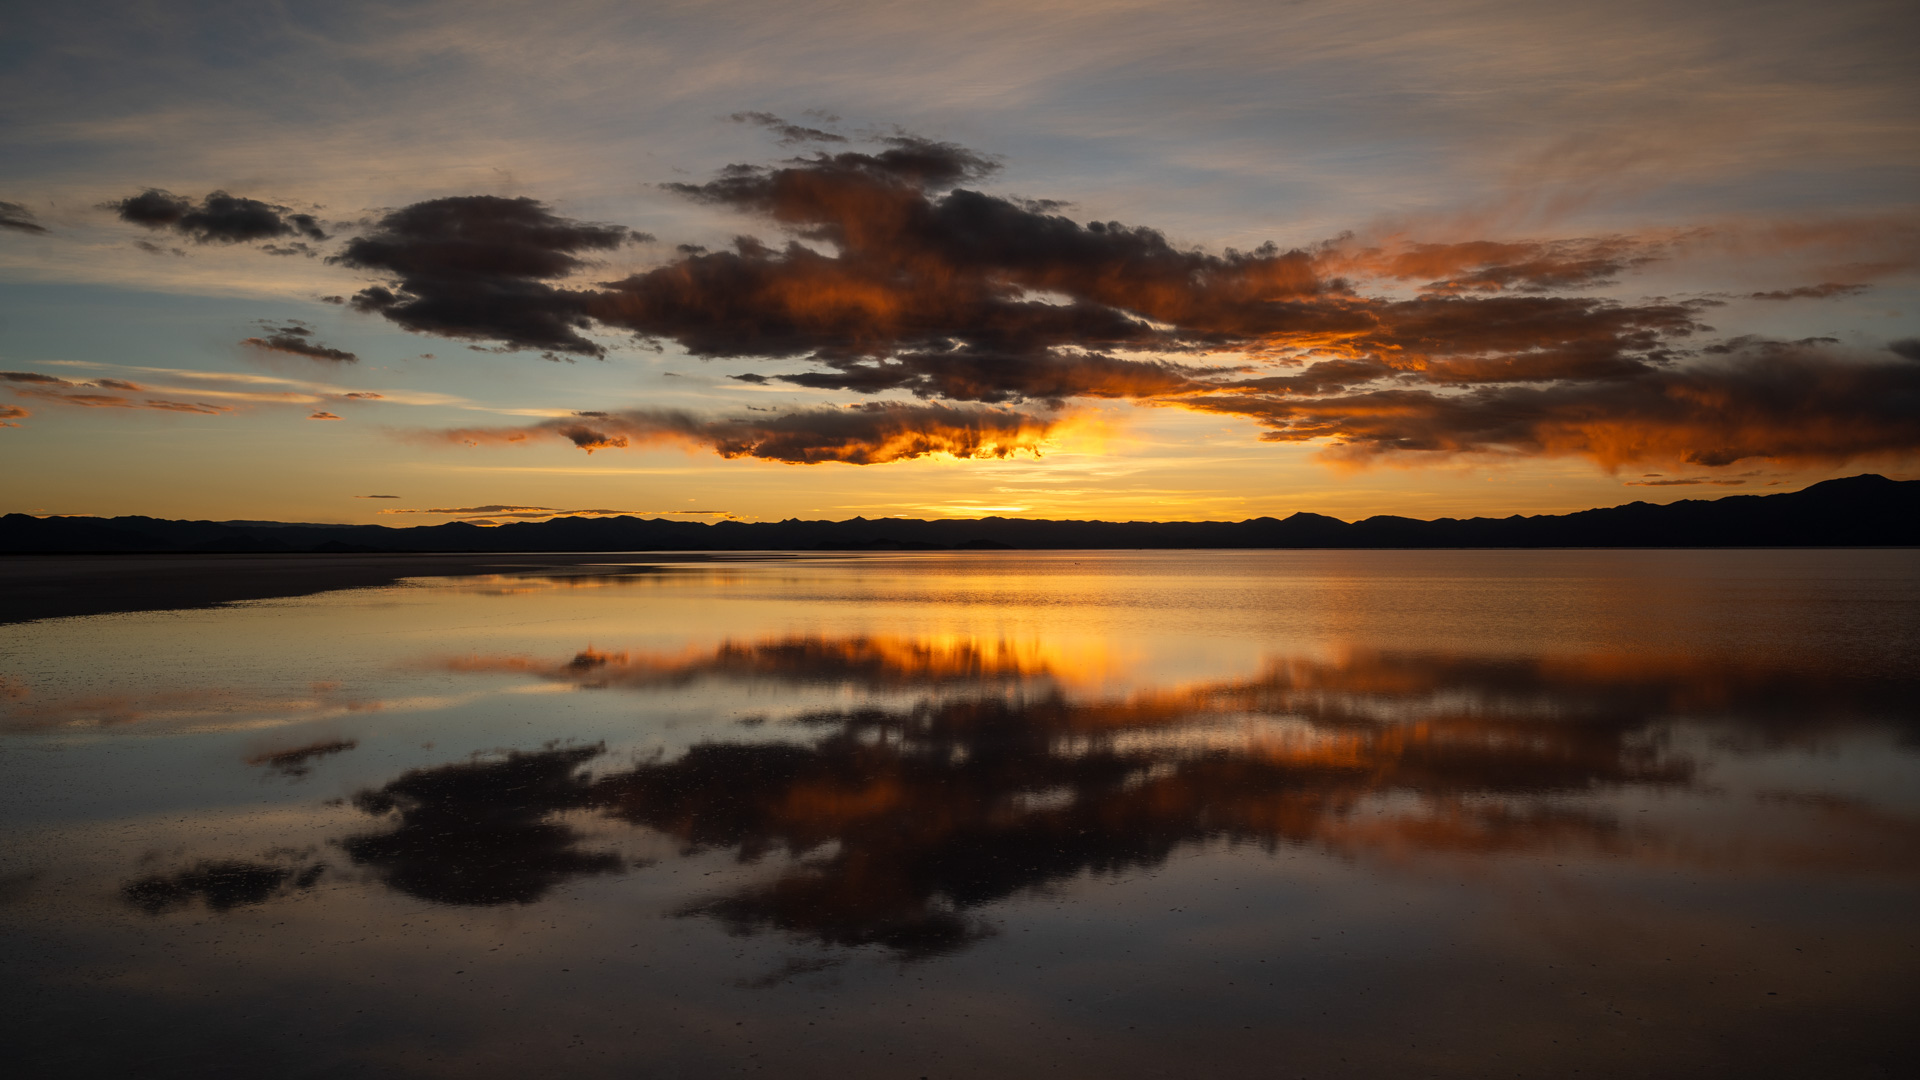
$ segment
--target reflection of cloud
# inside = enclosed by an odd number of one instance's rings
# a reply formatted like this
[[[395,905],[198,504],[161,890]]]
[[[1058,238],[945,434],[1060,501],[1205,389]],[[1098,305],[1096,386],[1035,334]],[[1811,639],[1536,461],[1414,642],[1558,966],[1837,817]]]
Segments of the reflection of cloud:
[[[359,745],[356,739],[325,739],[290,749],[268,751],[252,755],[245,759],[245,764],[265,767],[272,773],[295,779],[303,778],[310,774],[315,760],[355,749]]]
[[[123,887],[122,896],[151,915],[189,906],[197,899],[216,912],[263,903],[289,891],[311,889],[325,868],[322,864],[315,864],[300,868],[229,860],[204,862],[169,875],[154,875],[134,881]]]
[[[685,685],[704,678],[759,679],[825,685],[849,683],[867,687],[979,686],[1056,674],[1062,654],[1032,642],[866,636],[831,638],[809,636],[748,643],[726,642],[711,650],[669,654],[584,649],[567,661],[551,662],[516,656],[474,656],[450,658],[439,663],[449,670],[471,672],[507,671],[531,673],[545,679],[596,688],[619,687],[634,689]]]
[[[671,834],[690,846],[735,848],[745,859],[780,850],[803,857],[772,882],[691,905],[686,912],[718,917],[737,930],[775,929],[839,945],[881,944],[912,956],[960,947],[979,932],[974,908],[1078,875],[1158,865],[1180,847],[1220,838],[1264,844],[1314,844],[1342,852],[1488,853],[1564,845],[1602,851],[1623,850],[1616,825],[1602,814],[1555,804],[1550,798],[1628,785],[1685,784],[1693,767],[1651,745],[1643,713],[1573,723],[1556,714],[1487,715],[1451,701],[1422,700],[1427,686],[1361,691],[1357,702],[1317,685],[1288,704],[1331,703],[1276,731],[1249,724],[1240,736],[1194,743],[1186,737],[1261,708],[1262,686],[1203,688],[1107,703],[1012,695],[816,713],[802,720],[826,731],[814,744],[698,745],[677,761],[645,764],[600,778],[595,793],[611,814]],[[1388,721],[1366,715],[1384,703],[1403,715]]]
[[[626,863],[616,854],[577,851],[575,831],[548,819],[554,813],[588,806],[590,788],[578,769],[602,751],[597,747],[546,750],[412,771],[378,789],[360,792],[353,805],[370,814],[395,818],[393,830],[350,837],[340,844],[354,863],[373,867],[387,885],[413,896],[448,904],[479,905],[534,902],[559,883],[575,876],[618,872]]]
[[[1857,682],[1776,667],[1723,664],[1694,658],[1611,654],[1496,659],[1468,655],[1353,651],[1337,660],[1276,659],[1256,678],[1151,690],[1111,700],[1076,695],[1068,716],[1076,729],[1167,728],[1183,732],[1209,717],[1259,715],[1309,719],[1321,723],[1370,723],[1445,699],[1489,718],[1515,707],[1524,712],[1551,701],[1555,716],[1628,714],[1646,718],[1730,714],[1789,726],[1797,716],[1900,715],[1907,692],[1920,693],[1911,683]],[[1111,672],[1117,660],[1103,651],[1075,651],[1047,641],[968,636],[811,635],[727,642],[708,648],[669,653],[588,648],[567,659],[545,660],[516,655],[466,655],[434,661],[435,666],[462,672],[520,672],[575,686],[643,690],[687,685],[703,679],[756,680],[880,691],[951,689],[1094,687]]]
[[[414,770],[352,801],[390,827],[340,840],[341,850],[387,885],[423,900],[462,905],[532,903],[573,877],[617,873],[629,865],[615,852],[587,850],[567,815],[596,814],[671,838],[684,852],[729,851],[745,862],[781,859],[769,876],[683,904],[680,915],[715,919],[736,933],[778,932],[836,947],[879,946],[907,958],[953,952],[992,932],[982,915],[987,905],[1077,878],[1157,866],[1181,850],[1220,840],[1266,847],[1308,846],[1350,857],[1456,859],[1548,850],[1702,867],[1766,861],[1838,871],[1905,863],[1920,847],[1911,823],[1821,797],[1767,794],[1763,805],[1785,822],[1760,845],[1730,849],[1722,833],[1700,838],[1614,817],[1600,797],[1629,790],[1692,788],[1697,765],[1668,744],[1672,723],[1728,720],[1773,740],[1837,723],[1913,716],[1914,680],[1855,681],[1809,669],[1728,665],[1688,658],[1615,655],[1515,658],[1357,651],[1337,659],[1275,659],[1252,677],[1112,694],[1075,689],[1067,653],[982,639],[806,636],[654,654],[582,650],[570,658],[470,657],[440,663],[454,672],[524,672],[555,684],[656,693],[710,681],[856,690],[831,707],[790,712],[779,738],[696,744],[681,754],[588,772],[603,747],[551,747]],[[1861,843],[1823,857],[1813,841],[1837,826]]]
[[[176,689],[154,689],[130,693],[35,697],[23,683],[11,697],[0,695],[0,730],[25,730],[101,727],[135,723],[167,723],[201,729],[236,729],[275,723],[294,722],[411,704],[403,701],[363,700],[342,692],[337,683],[314,683],[307,693],[275,693],[232,687],[195,687]]]

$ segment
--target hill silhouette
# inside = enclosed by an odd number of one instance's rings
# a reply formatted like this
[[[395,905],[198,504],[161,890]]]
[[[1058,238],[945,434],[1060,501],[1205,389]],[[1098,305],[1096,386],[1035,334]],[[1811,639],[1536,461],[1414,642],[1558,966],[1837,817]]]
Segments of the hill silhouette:
[[[1352,523],[1310,512],[1232,522],[1123,522],[997,518],[949,520],[884,519],[706,523],[629,517],[567,518],[493,526],[460,523],[407,527],[230,521],[185,521],[138,517],[0,517],[0,554],[149,553],[441,553],[700,551],[836,551],[989,549],[1759,547],[1920,545],[1920,483],[1866,474],[1818,483],[1793,493],[1731,496],[1658,505],[1642,502],[1559,515],[1429,520],[1380,515]]]

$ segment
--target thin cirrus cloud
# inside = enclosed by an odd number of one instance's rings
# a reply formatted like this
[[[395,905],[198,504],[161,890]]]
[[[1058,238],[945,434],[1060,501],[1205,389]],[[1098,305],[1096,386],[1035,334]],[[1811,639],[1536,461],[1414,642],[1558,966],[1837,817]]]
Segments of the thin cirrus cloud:
[[[846,136],[822,129],[794,123],[774,114],[763,111],[744,111],[731,114],[728,118],[731,122],[757,125],[772,133],[783,146],[809,142],[826,143],[846,143],[850,141]]]
[[[1825,282],[1816,285],[1802,286],[1786,289],[1754,292],[1747,295],[1749,299],[1779,301],[1802,299],[1821,299],[1856,295],[1870,290],[1871,286],[1860,283]]]
[[[85,382],[76,382],[35,372],[0,372],[0,382],[7,382],[14,394],[80,407],[144,409],[183,413],[218,414],[234,411],[231,406],[196,401],[192,402],[150,397],[135,399],[124,395],[147,391],[146,387],[124,380],[101,378]],[[22,410],[17,415],[24,418],[28,414]]]
[[[1611,284],[1624,273],[1660,260],[1664,253],[1658,241],[1634,237],[1614,236],[1543,242],[1500,242],[1484,240],[1448,243],[1411,242],[1384,246],[1358,245],[1345,237],[1323,246],[1314,259],[1317,271],[1324,274],[1347,274],[1398,281],[1425,281],[1423,292],[1442,294],[1464,293],[1533,292]]]
[[[0,201],[0,229],[35,234],[46,234],[49,230],[35,220],[35,215],[28,209],[20,204],[6,201]]]
[[[313,339],[313,330],[297,322],[290,322],[285,325],[269,326],[266,335],[245,338],[239,344],[253,349],[339,363],[356,363],[360,358],[353,352],[329,347]]]
[[[1248,419],[1272,442],[1317,442],[1334,462],[1479,456],[1582,457],[1610,469],[1645,460],[1719,467],[1746,460],[1824,465],[1920,451],[1920,367],[1829,340],[1716,339],[1708,322],[1729,293],[1623,300],[1591,291],[1663,260],[1704,233],[1535,241],[1361,242],[1348,235],[1310,249],[1209,252],[1177,245],[1155,227],[1069,219],[1058,203],[974,191],[1001,168],[996,158],[956,144],[897,133],[870,139],[872,150],[830,148],[768,165],[732,164],[708,182],[664,185],[679,196],[759,221],[786,235],[782,242],[741,235],[724,251],[685,246],[654,268],[578,288],[562,283],[627,243],[652,239],[623,226],[570,220],[534,199],[473,195],[431,199],[386,213],[327,262],[378,276],[348,302],[410,330],[562,356],[605,357],[590,332],[624,332],[711,360],[777,361],[805,369],[733,373],[743,383],[915,398],[740,418],[661,409],[588,410],[518,428],[456,429],[428,437],[475,444],[562,438],[585,451],[680,442],[736,458],[874,464],[944,453],[969,459],[1040,451],[1076,401],[1124,400]],[[739,113],[787,143],[848,141],[767,113]],[[1816,300],[1856,294],[1866,286],[1830,281],[1744,296]],[[336,360],[308,334],[277,331],[247,345]]]
[[[313,383],[240,373],[201,372],[155,367],[130,369],[158,376],[171,385],[153,385],[104,376],[78,381],[37,372],[0,372],[0,381],[18,396],[86,408],[124,408],[218,415],[253,406],[316,406],[326,403],[354,405],[393,400],[405,404],[445,404],[459,401],[443,395],[341,390]],[[342,419],[338,415],[321,407],[312,409],[309,419]],[[134,398],[132,394],[163,395]],[[22,419],[29,414],[22,409],[17,415]]]
[[[643,516],[665,514],[697,516],[732,516],[722,510],[682,510],[660,511],[597,508],[587,509],[572,509],[506,504],[489,504],[468,507],[416,508],[395,508],[378,511],[383,515],[420,515],[443,516],[466,520],[493,519],[537,520],[564,517],[588,517]]]

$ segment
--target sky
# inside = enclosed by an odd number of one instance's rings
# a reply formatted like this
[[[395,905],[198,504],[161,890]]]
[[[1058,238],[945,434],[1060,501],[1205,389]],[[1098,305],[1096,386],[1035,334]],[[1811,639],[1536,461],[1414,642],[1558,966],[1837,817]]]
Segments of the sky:
[[[1867,471],[1920,479],[1920,9],[1910,3],[1106,2],[235,2],[0,6],[0,512],[401,524],[534,520],[570,512],[755,520],[899,516],[1234,520],[1290,514],[1505,515],[1782,490]]]

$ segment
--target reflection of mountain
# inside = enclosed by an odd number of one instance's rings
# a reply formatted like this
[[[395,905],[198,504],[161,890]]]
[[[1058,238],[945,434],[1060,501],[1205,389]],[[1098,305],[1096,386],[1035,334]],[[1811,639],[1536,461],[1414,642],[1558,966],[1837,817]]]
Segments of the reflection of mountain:
[[[1343,659],[1275,661],[1256,677],[1102,698],[1077,694],[1058,654],[981,642],[803,637],[669,656],[584,652],[569,660],[465,658],[447,665],[461,671],[519,671],[586,686],[661,693],[701,680],[843,687],[871,692],[865,704],[787,715],[781,739],[699,744],[680,756],[589,774],[600,747],[553,748],[414,771],[354,800],[365,812],[393,816],[394,829],[345,839],[342,850],[397,890],[456,905],[531,902],[568,877],[619,871],[617,856],[580,850],[581,837],[554,815],[591,811],[676,838],[686,850],[734,850],[743,861],[788,857],[770,881],[689,904],[684,913],[715,918],[740,933],[771,929],[841,946],[876,944],[910,957],[957,949],[985,932],[976,912],[989,903],[1086,874],[1155,866],[1181,847],[1217,840],[1265,846],[1308,845],[1345,854],[1448,855],[1562,848],[1630,854],[1626,832],[1593,802],[1568,798],[1629,787],[1689,785],[1696,767],[1664,745],[1665,722],[1679,717],[1736,720],[1804,734],[1836,720],[1914,718],[1915,686],[1835,680],[1814,674],[1616,658],[1498,660],[1430,654],[1358,653]]]

